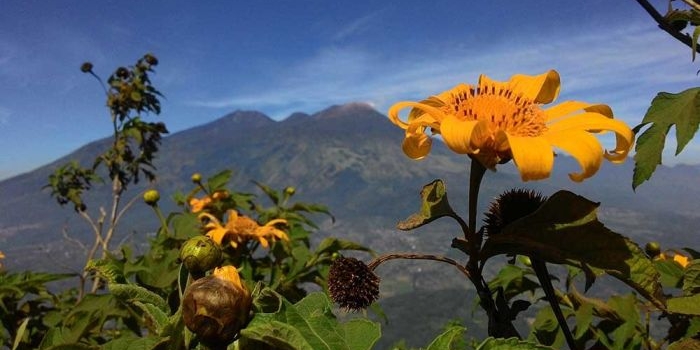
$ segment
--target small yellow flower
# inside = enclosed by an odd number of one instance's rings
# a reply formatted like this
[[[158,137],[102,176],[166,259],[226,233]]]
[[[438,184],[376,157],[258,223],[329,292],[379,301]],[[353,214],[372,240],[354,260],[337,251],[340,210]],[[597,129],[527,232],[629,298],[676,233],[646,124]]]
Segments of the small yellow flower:
[[[477,86],[462,84],[440,94],[419,102],[407,101],[395,103],[389,110],[389,117],[392,122],[406,131],[402,149],[410,158],[419,159],[427,156],[431,147],[431,138],[426,133],[427,129],[441,135],[448,148],[457,153],[471,155],[487,168],[494,169],[496,165],[513,159],[523,181],[543,179],[549,177],[554,163],[553,147],[564,151],[576,159],[581,167],[582,172],[569,174],[571,180],[579,182],[594,175],[600,167],[603,157],[614,163],[624,162],[633,144],[634,134],[626,124],[614,119],[610,107],[602,104],[593,104],[577,101],[569,101],[544,109],[541,105],[553,102],[558,95],[560,87],[560,77],[556,71],[551,70],[538,76],[516,75],[506,82],[497,82],[481,74]],[[601,145],[594,135],[605,131],[613,131],[616,135],[616,149],[604,153]],[[406,107],[412,108],[405,121],[400,118],[399,112]]]
[[[190,209],[192,213],[196,213],[201,212],[204,208],[212,203],[212,199],[208,196],[204,196],[204,197],[200,199],[196,198],[190,198],[188,202]]]
[[[212,275],[220,279],[228,281],[234,284],[237,288],[247,290],[243,285],[240,278],[239,274],[237,270],[234,266],[226,265],[228,266],[219,267],[215,268]]]
[[[0,252],[0,260],[5,259],[5,256],[3,252],[1,250]],[[3,266],[3,265],[0,261],[0,270]]]
[[[684,268],[686,268],[689,263],[689,258],[681,254],[677,253],[673,255],[673,261],[674,261]]]
[[[223,243],[224,239],[228,238],[231,246],[235,247],[250,240],[256,240],[265,248],[269,248],[269,241],[277,239],[288,241],[289,239],[285,232],[275,227],[275,225],[288,223],[283,219],[275,219],[261,226],[254,220],[244,215],[240,215],[234,210],[227,211],[226,224],[222,225],[220,221],[212,215],[207,213],[203,213],[199,215],[200,219],[206,218],[210,221],[204,226],[207,231],[207,235],[219,245]]]

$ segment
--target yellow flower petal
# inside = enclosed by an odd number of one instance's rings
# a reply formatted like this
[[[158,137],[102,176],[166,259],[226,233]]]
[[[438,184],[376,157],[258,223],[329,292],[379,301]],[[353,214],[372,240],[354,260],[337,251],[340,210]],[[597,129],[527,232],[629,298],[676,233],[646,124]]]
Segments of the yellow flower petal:
[[[431,149],[432,143],[431,138],[423,133],[407,133],[402,144],[402,149],[406,155],[412,159],[421,159],[428,155]]]
[[[596,131],[605,130],[614,132],[616,135],[616,146],[614,150],[610,151],[606,151],[604,155],[606,159],[614,163],[618,163],[624,161],[632,147],[634,140],[634,134],[630,128],[623,122],[608,117],[598,113],[586,112],[563,120],[548,126],[548,132],[553,134],[569,130]]]
[[[214,269],[212,275],[218,278],[232,283],[238,288],[243,288],[239,273],[235,267],[228,265],[230,266],[225,266]]]
[[[547,71],[549,72],[534,76],[518,74],[511,77],[509,82],[515,87],[511,88],[516,92],[521,93],[523,97],[525,97],[537,103],[546,104],[550,103],[555,100],[559,93],[560,89],[560,75],[554,70]]]
[[[453,116],[449,116],[443,120],[440,127],[440,132],[446,145],[452,150],[457,153],[466,154],[475,152],[476,150],[472,148],[472,135],[474,128],[480,123],[476,121],[461,120]]]
[[[554,146],[561,149],[576,159],[582,169],[582,173],[570,173],[569,176],[574,182],[580,182],[594,175],[600,168],[602,161],[602,150],[601,145],[595,136],[585,131],[573,130],[556,133],[548,133],[543,136]]]
[[[673,257],[673,261],[674,261],[680,265],[684,268],[689,264],[690,259],[682,254],[676,253]]]
[[[425,116],[424,120],[431,118],[435,126],[439,125],[438,123],[445,115],[437,108],[431,106],[427,104],[414,102],[410,101],[405,101],[403,102],[399,102],[391,106],[389,110],[388,115],[389,119],[396,125],[404,129],[408,128],[411,121],[408,123],[401,120],[399,114],[401,110],[408,107],[412,107],[415,109],[421,110],[425,112],[422,116]]]
[[[547,122],[551,123],[562,118],[573,116],[574,112],[581,113],[585,111],[603,114],[605,116],[612,118],[613,114],[609,106],[602,104],[594,104],[578,101],[566,101],[544,110]]]
[[[523,181],[536,180],[543,179],[549,177],[553,166],[554,157],[551,145],[544,137],[523,137],[508,135],[508,140],[514,161],[519,171]]]

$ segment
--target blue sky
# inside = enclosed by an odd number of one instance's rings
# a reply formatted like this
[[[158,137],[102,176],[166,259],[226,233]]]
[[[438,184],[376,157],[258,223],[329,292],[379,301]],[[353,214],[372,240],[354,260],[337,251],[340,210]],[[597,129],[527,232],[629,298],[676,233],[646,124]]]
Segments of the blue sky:
[[[152,1],[2,0],[0,7],[0,150],[0,179],[25,172],[63,156],[90,141],[109,135],[110,125],[102,91],[96,81],[78,70],[82,62],[91,61],[97,73],[106,78],[117,66],[130,64],[149,51],[161,60],[152,81],[165,96],[162,115],[151,118],[166,122],[172,133],[213,120],[236,109],[259,110],[278,120],[296,111],[312,113],[331,105],[357,101],[368,102],[384,113],[393,102],[408,99],[415,100],[446,90],[461,82],[475,82],[481,72],[503,81],[515,73],[536,74],[555,68],[562,76],[562,93],[559,100],[573,99],[610,104],[617,117],[634,126],[641,120],[652,98],[660,91],[678,92],[698,85],[700,63],[691,61],[690,50],[658,29],[650,17],[633,0],[489,1],[406,0],[402,1],[304,1]],[[694,140],[678,158],[665,156],[664,163],[700,163],[700,144]],[[656,1],[655,5],[663,9],[667,1]]]

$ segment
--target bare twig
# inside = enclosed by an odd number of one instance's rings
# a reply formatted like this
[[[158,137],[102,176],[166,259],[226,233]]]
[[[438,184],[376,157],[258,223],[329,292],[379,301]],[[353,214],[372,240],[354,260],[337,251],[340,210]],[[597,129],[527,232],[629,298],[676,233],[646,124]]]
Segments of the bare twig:
[[[675,29],[647,0],[636,0],[644,9],[657,23],[660,28],[682,43],[691,48],[693,48],[693,43],[692,38],[688,35],[681,32]],[[700,52],[700,46],[695,47],[695,51]],[[683,1],[686,3],[689,3],[693,1]]]
[[[377,257],[368,264],[368,269],[373,270],[383,263],[390,260],[397,259],[420,260],[430,260],[442,262],[447,263],[455,267],[468,278],[471,279],[471,276],[464,266],[452,259],[443,256],[426,254],[402,253],[396,253],[392,254],[388,254]]]

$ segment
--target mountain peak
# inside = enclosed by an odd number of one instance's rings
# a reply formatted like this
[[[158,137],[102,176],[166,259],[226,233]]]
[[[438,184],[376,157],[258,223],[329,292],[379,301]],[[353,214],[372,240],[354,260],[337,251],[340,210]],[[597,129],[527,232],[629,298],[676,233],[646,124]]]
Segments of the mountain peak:
[[[321,111],[314,114],[314,117],[321,119],[321,118],[325,119],[334,118],[340,117],[348,115],[361,115],[380,114],[370,104],[362,102],[352,102],[347,104],[339,105],[334,105]]]
[[[230,124],[244,124],[248,126],[254,127],[266,125],[270,123],[274,122],[270,117],[258,111],[253,111],[237,110],[224,116],[220,120]]]

